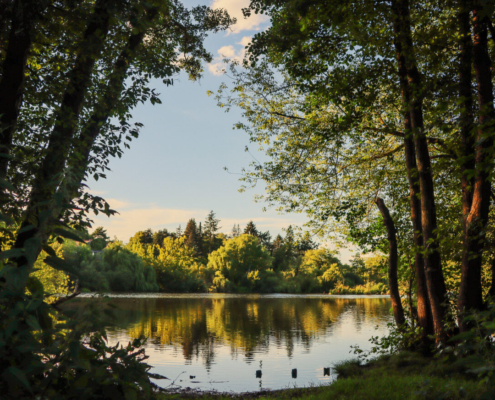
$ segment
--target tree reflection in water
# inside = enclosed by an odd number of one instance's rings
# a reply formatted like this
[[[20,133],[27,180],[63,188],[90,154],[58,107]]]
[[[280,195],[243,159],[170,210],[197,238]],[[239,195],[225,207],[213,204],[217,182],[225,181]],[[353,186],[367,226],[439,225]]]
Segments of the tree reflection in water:
[[[268,352],[269,346],[275,346],[286,349],[288,357],[292,356],[295,345],[302,346],[309,352],[313,342],[323,338],[339,325],[339,321],[345,316],[353,318],[355,330],[359,331],[364,322],[380,324],[389,319],[390,300],[385,298],[280,297],[252,296],[240,297],[200,296],[187,298],[181,297],[155,298],[114,298],[111,302],[118,307],[115,323],[107,329],[110,333],[124,330],[128,336],[134,338],[143,334],[154,347],[171,346],[182,353],[185,360],[200,359],[208,368],[214,360],[216,350],[221,346],[229,346],[232,355],[243,355],[248,362],[254,359],[254,354]]]

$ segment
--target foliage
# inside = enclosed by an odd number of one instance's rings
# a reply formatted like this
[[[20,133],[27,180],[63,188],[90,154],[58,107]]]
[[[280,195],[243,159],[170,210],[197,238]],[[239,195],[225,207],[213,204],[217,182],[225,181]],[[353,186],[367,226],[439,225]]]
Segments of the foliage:
[[[149,268],[153,268],[156,274],[158,284],[161,291],[170,292],[202,292],[206,291],[205,279],[209,276],[208,270],[200,262],[195,256],[194,248],[188,247],[186,244],[187,237],[185,235],[177,239],[170,237],[165,238],[161,246],[150,244],[129,243],[126,248],[138,255]]]
[[[153,393],[150,377],[154,375],[148,372],[151,367],[145,363],[146,357],[142,348],[143,339],[136,339],[125,346],[108,346],[102,319],[112,317],[108,309],[102,314],[94,305],[78,311],[77,318],[67,315],[44,301],[43,285],[32,275],[28,284],[29,295],[20,294],[4,283],[0,292],[0,357],[3,372],[0,376],[0,388],[3,399],[79,399],[83,398],[108,399],[137,398],[150,399]],[[13,273],[11,267],[5,265],[0,271],[3,278]]]
[[[71,286],[71,280],[69,276],[62,271],[53,268],[45,263],[44,260],[49,255],[45,252],[42,252],[34,264],[34,269],[30,276],[36,279],[42,284],[46,301],[51,302],[55,301],[57,295],[67,294]],[[63,255],[63,247],[60,243],[56,242],[51,246],[57,256],[62,257]]]
[[[208,258],[208,267],[215,271],[215,277],[213,280],[213,290],[230,292],[233,291],[259,291],[262,287],[264,279],[264,274],[268,273],[272,263],[272,259],[266,249],[262,247],[259,240],[253,235],[243,234],[238,237],[227,240],[224,246],[210,254]]]
[[[108,246],[100,253],[93,255],[87,246],[81,246],[70,245],[65,246],[63,253],[64,258],[68,261],[75,267],[77,280],[79,279],[81,287],[94,291],[137,292],[153,292],[158,291],[155,270],[151,267],[145,264],[140,257],[121,245],[121,243],[115,242]]]
[[[252,143],[268,155],[263,162],[254,161],[242,176],[242,190],[253,187],[262,180],[266,192],[254,197],[283,212],[304,212],[309,218],[308,225],[314,233],[360,246],[363,251],[386,251],[387,243],[384,226],[374,202],[377,197],[384,198],[390,208],[398,243],[398,276],[401,288],[407,290],[410,310],[414,314],[413,298],[418,299],[418,320],[428,332],[437,332],[436,340],[444,342],[453,331],[446,332],[445,318],[451,299],[446,293],[457,292],[458,320],[461,330],[467,329],[461,316],[465,309],[484,309],[491,275],[490,268],[494,214],[490,196],[494,169],[493,154],[495,147],[493,84],[493,71],[487,67],[495,57],[492,22],[495,12],[490,2],[467,1],[447,2],[440,8],[435,2],[398,0],[388,2],[346,1],[253,0],[243,13],[262,13],[270,18],[271,26],[253,36],[241,69],[236,62],[231,64],[232,85],[221,85],[217,95],[218,104],[226,109],[239,106],[245,119],[235,126],[247,132]]]
[[[450,340],[450,344],[440,350],[438,356],[444,362],[454,363],[458,366],[464,368],[467,372],[476,376],[486,382],[495,383],[495,351],[494,347],[495,323],[495,305],[492,301],[486,310],[471,312],[463,318],[469,325],[472,328],[455,336]]]

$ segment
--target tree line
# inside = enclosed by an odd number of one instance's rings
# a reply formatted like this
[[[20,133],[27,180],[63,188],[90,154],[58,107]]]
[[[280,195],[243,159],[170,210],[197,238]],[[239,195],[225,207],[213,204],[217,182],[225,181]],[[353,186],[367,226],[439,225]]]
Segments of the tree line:
[[[62,258],[73,265],[72,273],[58,275],[59,290],[66,291],[74,290],[76,285],[83,290],[125,292],[151,292],[156,291],[182,293],[195,292],[262,293],[296,293],[385,294],[388,289],[383,256],[367,257],[356,256],[350,265],[343,264],[335,253],[314,243],[307,232],[299,238],[291,225],[286,229],[284,237],[278,234],[272,242],[270,232],[260,232],[252,220],[241,230],[237,223],[228,235],[220,232],[220,221],[212,210],[203,224],[190,219],[183,231],[180,225],[174,232],[163,229],[154,232],[150,229],[136,232],[125,245],[117,240],[111,241],[103,227],[97,227],[89,236],[88,245],[77,245],[71,241],[55,246]],[[40,257],[40,278],[45,285],[44,275],[52,269],[47,265],[43,266]],[[53,286],[53,273],[48,275]]]

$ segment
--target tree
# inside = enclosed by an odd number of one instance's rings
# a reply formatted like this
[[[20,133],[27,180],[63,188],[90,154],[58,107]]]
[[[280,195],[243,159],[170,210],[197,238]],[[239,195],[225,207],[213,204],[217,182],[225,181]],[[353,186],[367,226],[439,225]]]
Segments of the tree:
[[[190,218],[186,227],[184,234],[185,240],[184,244],[193,250],[194,254],[196,255],[200,254],[200,250],[201,236],[199,235],[195,220]]]
[[[232,238],[240,236],[241,232],[240,229],[239,224],[234,224],[231,235],[232,237]]]
[[[177,238],[181,238],[183,236],[183,232],[180,224],[179,226],[176,230],[176,234]]]
[[[240,291],[249,289],[255,290],[257,282],[261,280],[262,273],[266,271],[271,265],[272,260],[267,250],[261,245],[255,236],[244,234],[236,238],[229,239],[225,244],[217,250],[211,253],[208,258],[208,267],[216,271],[213,283],[219,291]]]
[[[151,392],[148,369],[134,348],[139,341],[125,349],[109,348],[102,338],[104,334],[92,321],[79,314],[77,320],[67,319],[44,301],[43,285],[30,273],[43,248],[49,254],[44,263],[73,274],[77,273],[71,264],[58,257],[47,245],[49,240],[61,240],[65,237],[81,240],[81,233],[90,226],[88,211],[110,215],[115,213],[102,198],[87,193],[85,181],[105,177],[110,157],[121,156],[131,140],[139,135],[140,122],[130,125],[131,111],[139,102],[161,103],[158,95],[149,85],[155,78],[172,85],[174,75],[184,70],[193,80],[201,75],[201,62],[212,58],[202,45],[207,33],[225,29],[233,22],[223,10],[215,10],[202,6],[188,10],[178,0],[124,1],[50,1],[16,0],[1,3],[0,54],[0,200],[2,227],[9,235],[1,235],[4,264],[0,284],[0,328],[3,338],[0,350],[0,389],[5,397],[28,398],[105,397],[106,388],[135,397]],[[95,384],[84,389],[77,383],[83,378]],[[84,365],[61,379],[59,378],[74,365]],[[23,364],[22,381],[15,381],[15,375]],[[91,355],[81,364],[80,354]],[[58,342],[56,349],[51,345],[55,336]],[[25,349],[18,348],[20,341],[26,345]],[[6,328],[12,322],[19,328]],[[25,310],[14,315],[11,310]],[[61,323],[52,325],[53,318]],[[89,331],[92,339],[86,341]],[[75,350],[69,355],[68,348]]]
[[[204,228],[204,236],[206,241],[205,244],[206,254],[209,254],[217,248],[216,244],[216,234],[221,228],[219,225],[220,220],[216,218],[215,214],[212,210],[207,216],[205,221]]]
[[[371,233],[378,228],[372,207],[377,194],[394,205],[393,218],[399,218],[396,224],[401,251],[414,259],[419,322],[425,335],[434,330],[438,341],[445,341],[449,333],[443,323],[446,312],[446,286],[441,256],[455,263],[459,253],[462,275],[458,290],[458,318],[462,330],[468,329],[461,317],[467,309],[483,309],[481,272],[489,212],[493,141],[492,121],[494,113],[490,63],[494,55],[487,36],[493,11],[485,2],[460,1],[449,7],[435,7],[424,1],[358,2],[253,0],[245,13],[260,12],[270,15],[272,25],[266,31],[256,34],[248,50],[250,64],[247,72],[236,75],[235,98],[220,99],[226,106],[236,104],[242,107],[249,123],[237,125],[251,133],[252,140],[266,146],[270,161],[245,174],[247,187],[262,179],[268,182],[268,202],[281,204],[286,211],[307,211],[316,231],[329,230],[344,221],[346,225],[334,230],[350,239],[374,245]]]
[[[259,232],[256,227],[253,221],[249,221],[244,230],[244,234],[252,235],[253,236],[257,237],[259,236]]]
[[[171,236],[171,232],[170,234],[167,229],[164,228],[164,229],[156,231],[153,235],[153,244],[160,246],[162,246],[165,238]]]
[[[109,241],[110,239],[107,234],[107,230],[102,227],[103,226],[99,226],[94,229],[95,230],[91,233],[91,237],[94,239],[99,238],[106,240],[104,241]]]
[[[153,233],[151,229],[148,229],[144,231],[139,231],[134,234],[134,236],[129,239],[129,243],[138,243],[143,245],[146,244],[152,244],[154,239],[154,237]]]
[[[111,2],[99,1],[95,3],[83,2],[78,6],[64,4],[62,8],[52,8],[53,17],[43,17],[43,29],[35,32],[37,41],[49,43],[54,39],[58,46],[47,46],[32,54],[29,64],[57,66],[26,75],[22,93],[22,105],[19,96],[7,101],[20,103],[15,132],[2,131],[2,145],[10,154],[7,170],[9,202],[3,211],[12,218],[18,215],[12,205],[25,206],[24,219],[20,221],[21,226],[34,228],[21,231],[16,237],[14,248],[23,249],[25,243],[32,240],[38,244],[30,247],[36,256],[58,222],[83,223],[85,212],[91,209],[113,214],[102,198],[86,194],[82,181],[91,173],[97,179],[104,176],[109,156],[122,155],[121,145],[137,136],[138,131],[127,123],[128,113],[138,102],[150,100],[154,103],[160,102],[156,93],[146,86],[152,76],[172,83],[170,77],[181,69],[188,71],[193,78],[198,76],[201,59],[210,60],[209,55],[201,45],[207,30],[223,29],[232,21],[223,13],[200,7],[191,12],[175,1],[169,2],[159,0],[155,2]],[[43,148],[40,154],[36,154],[37,162],[21,158]],[[28,265],[28,257],[13,257],[19,266]],[[15,61],[22,72],[28,59],[22,57]],[[10,49],[5,53],[5,64],[19,49]],[[18,29],[16,23],[17,13],[13,13],[11,31]],[[34,13],[40,7],[28,1],[23,4],[31,5]],[[190,54],[182,61],[176,61],[181,53]],[[32,32],[32,23],[23,32]],[[1,92],[2,98],[8,100],[7,93]],[[170,21],[165,28],[162,23],[165,19]],[[124,83],[132,76],[132,85]],[[10,78],[2,74],[2,82]],[[15,189],[17,197],[10,195]],[[116,124],[109,117],[115,117]],[[148,39],[143,43],[146,34]]]

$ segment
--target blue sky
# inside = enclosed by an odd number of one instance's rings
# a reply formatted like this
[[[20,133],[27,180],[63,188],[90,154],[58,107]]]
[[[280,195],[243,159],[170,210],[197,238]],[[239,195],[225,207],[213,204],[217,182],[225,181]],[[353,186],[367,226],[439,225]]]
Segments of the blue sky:
[[[131,150],[126,149],[122,159],[113,159],[110,164],[111,171],[105,180],[88,182],[92,192],[105,198],[120,214],[110,218],[103,216],[94,216],[95,226],[103,225],[111,237],[115,236],[125,242],[137,231],[150,228],[155,231],[162,228],[175,229],[180,223],[183,229],[191,217],[202,222],[211,209],[221,221],[222,232],[229,233],[235,223],[243,228],[251,219],[262,231],[269,230],[273,237],[290,224],[301,226],[306,220],[304,215],[298,214],[279,215],[275,210],[262,211],[264,204],[254,203],[254,194],[263,192],[262,186],[244,193],[237,192],[240,187],[239,176],[225,171],[224,167],[235,173],[248,166],[253,157],[244,151],[249,142],[246,132],[232,129],[234,124],[242,119],[240,112],[234,109],[227,113],[216,105],[215,99],[207,95],[207,90],[216,91],[222,82],[228,82],[228,78],[220,73],[223,58],[243,57],[244,47],[257,31],[266,29],[268,22],[265,16],[255,15],[245,20],[240,9],[249,5],[249,0],[184,0],[186,6],[206,4],[216,8],[224,8],[239,21],[230,32],[211,35],[205,42],[206,47],[215,57],[212,63],[205,66],[204,76],[200,82],[191,82],[184,76],[179,77],[172,86],[167,87],[159,80],[152,85],[161,95],[162,104],[152,105],[148,103],[137,107],[133,113],[134,120],[144,124],[139,138],[131,143]]]

